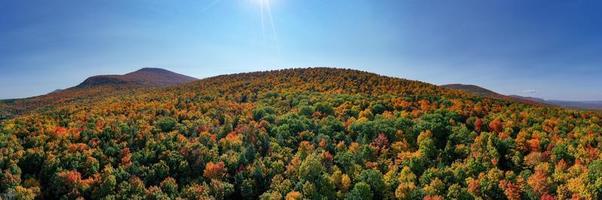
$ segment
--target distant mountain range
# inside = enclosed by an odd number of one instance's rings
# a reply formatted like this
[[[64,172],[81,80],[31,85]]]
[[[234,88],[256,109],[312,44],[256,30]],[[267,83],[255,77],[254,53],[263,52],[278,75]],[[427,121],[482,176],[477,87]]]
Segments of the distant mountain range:
[[[516,95],[503,95],[482,87],[474,85],[462,84],[448,84],[446,85],[441,85],[441,86],[449,89],[453,89],[460,90],[480,96],[508,99],[528,103],[535,103],[559,106],[569,108],[583,109],[598,110],[602,110],[602,101],[574,101],[552,100],[547,100],[539,98],[531,97],[527,97]]]
[[[569,108],[576,108],[589,109],[602,110],[602,101],[571,101],[553,100],[546,100],[546,102],[552,104],[561,106]]]
[[[77,101],[88,101],[92,97],[99,97],[111,95],[117,93],[123,93],[132,92],[138,89],[167,87],[190,82],[198,79],[180,74],[163,69],[157,68],[142,68],[142,69],[122,75],[98,75],[87,78],[83,82],[76,86],[65,89],[58,89],[48,94],[44,95],[20,99],[0,100],[0,119],[3,116],[18,114],[44,107],[56,105],[62,103]]]
[[[96,97],[115,96],[116,94],[136,92],[141,90],[174,86],[194,81],[199,79],[158,68],[142,68],[142,69],[129,73],[121,75],[98,75],[87,78],[83,82],[76,86],[65,89],[58,89],[48,94],[44,95],[20,99],[0,100],[0,120],[9,116],[35,110],[40,108],[62,104],[76,101],[81,102],[88,102],[92,99],[100,99],[90,97]],[[534,105],[552,105],[570,108],[591,109],[602,110],[602,101],[570,101],[548,100],[530,97],[526,97],[515,95],[503,95],[482,87],[474,85],[456,84],[440,85],[444,88],[459,90],[480,96],[493,98],[504,99]]]

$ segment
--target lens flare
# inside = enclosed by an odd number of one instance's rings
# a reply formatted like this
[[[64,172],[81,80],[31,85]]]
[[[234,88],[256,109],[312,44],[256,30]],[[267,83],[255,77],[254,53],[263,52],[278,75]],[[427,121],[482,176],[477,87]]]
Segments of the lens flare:
[[[271,35],[271,39],[275,41],[277,40],[277,35],[272,14],[271,5],[271,0],[252,0],[259,4],[260,10],[261,19],[262,31],[265,38],[266,36],[268,31],[270,31],[269,35]],[[270,26],[268,27],[265,26]]]

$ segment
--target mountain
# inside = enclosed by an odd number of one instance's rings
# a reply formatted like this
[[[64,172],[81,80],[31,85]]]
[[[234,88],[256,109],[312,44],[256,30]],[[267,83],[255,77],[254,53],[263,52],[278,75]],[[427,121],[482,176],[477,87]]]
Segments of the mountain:
[[[546,103],[546,100],[544,99],[532,97],[528,97],[516,95],[507,95],[510,97],[518,99],[522,99],[530,101],[545,103]]]
[[[602,110],[602,101],[573,101],[553,100],[546,100],[548,103],[564,107],[571,108],[591,109],[596,110]]]
[[[142,69],[129,73],[122,75],[102,75],[90,77],[80,84],[74,88],[87,88],[92,87],[109,85],[114,86],[138,86],[161,87],[171,86],[184,83],[193,81],[198,79],[173,72],[163,69],[157,68],[142,68]]]
[[[157,88],[162,88],[187,83],[198,79],[162,69],[158,68],[142,68],[142,69],[122,75],[98,75],[87,78],[83,82],[76,86],[65,89],[58,89],[45,95],[38,96],[20,99],[13,99],[0,101],[0,118],[23,113],[36,109],[63,104],[75,101],[80,101],[87,102],[91,99],[99,98],[144,90],[149,90]]]
[[[476,85],[460,84],[448,84],[446,85],[442,85],[440,86],[446,88],[450,89],[463,91],[471,94],[479,96],[486,97],[501,99],[518,102],[527,104],[536,105],[543,105],[546,103],[533,98],[529,98],[518,96],[508,95],[510,96],[500,94],[493,91]]]
[[[509,95],[514,98],[527,100],[532,101],[539,102],[547,104],[552,105],[568,108],[580,109],[593,110],[602,110],[602,101],[573,101],[559,100],[555,100],[551,99],[547,100],[539,98],[531,97],[527,97],[515,95]]]
[[[505,99],[520,102],[529,104],[533,104],[550,105],[563,107],[568,108],[584,109],[593,110],[602,110],[602,101],[574,101],[552,100],[547,100],[539,98],[532,97],[528,97],[516,95],[503,95],[484,88],[479,86],[474,85],[454,84],[450,84],[446,85],[440,85],[445,88],[459,90],[470,93],[475,95],[489,97]]]
[[[33,199],[281,199],[412,199],[599,199],[602,164],[601,140],[602,115],[592,112],[526,104],[503,99],[483,97],[426,83],[349,69],[305,68],[221,75],[165,88],[141,88],[98,96],[79,96],[80,100],[65,102],[0,122],[1,172],[0,180],[3,184],[0,193],[8,191]]]
[[[441,85],[441,87],[452,89],[461,90],[473,94],[481,96],[494,97],[503,97],[504,95],[499,94],[490,90],[474,85],[460,84],[449,84],[445,85]]]

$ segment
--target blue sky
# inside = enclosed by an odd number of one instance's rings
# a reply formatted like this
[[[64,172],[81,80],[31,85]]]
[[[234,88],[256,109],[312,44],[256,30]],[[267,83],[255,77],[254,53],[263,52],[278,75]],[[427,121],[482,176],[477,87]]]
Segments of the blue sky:
[[[258,0],[191,0],[187,1],[147,0],[52,0],[9,0],[0,2],[0,99],[33,96],[76,85],[88,76],[103,74],[122,74],[144,67],[159,67],[200,78],[222,74],[294,67],[323,66],[353,68],[393,76],[439,84],[452,83],[476,84],[504,94],[514,94],[552,99],[575,100],[602,100],[602,2],[591,0],[375,0],[270,0],[269,6]]]

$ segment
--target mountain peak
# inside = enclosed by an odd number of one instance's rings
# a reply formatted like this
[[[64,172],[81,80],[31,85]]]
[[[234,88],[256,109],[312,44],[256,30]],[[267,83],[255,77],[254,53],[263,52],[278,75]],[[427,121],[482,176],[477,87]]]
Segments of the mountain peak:
[[[476,85],[464,84],[448,84],[446,85],[441,85],[441,87],[452,89],[460,90],[474,94],[481,96],[494,97],[499,97],[503,96],[503,95]]]
[[[141,68],[139,70],[122,75],[103,75],[93,76],[88,78],[83,82],[74,88],[86,88],[98,86],[105,86],[130,87],[163,87],[175,85],[192,81],[197,80],[196,78],[191,77],[180,74],[167,70],[160,68]]]
[[[143,68],[142,68],[133,72],[130,72],[130,73],[145,72],[162,73],[166,73],[166,72],[168,73],[172,71],[170,71],[165,69],[159,68],[145,67]]]

